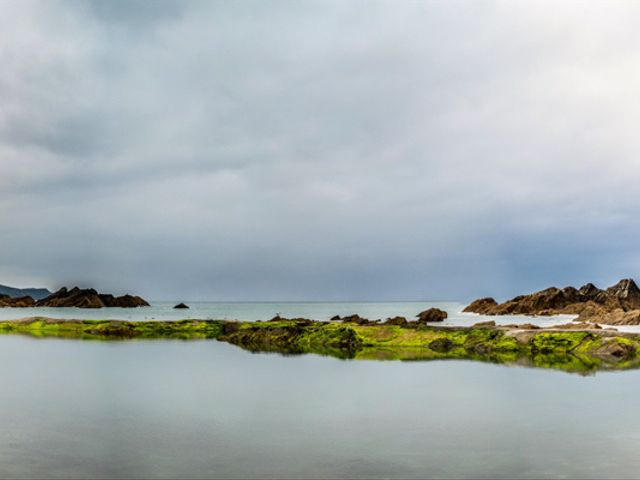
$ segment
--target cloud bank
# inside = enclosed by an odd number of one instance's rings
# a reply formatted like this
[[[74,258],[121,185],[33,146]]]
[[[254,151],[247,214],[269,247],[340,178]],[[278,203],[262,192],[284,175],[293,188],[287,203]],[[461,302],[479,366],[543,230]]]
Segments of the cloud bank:
[[[594,281],[603,285],[640,272],[638,207],[639,203],[640,45],[637,38],[640,5],[634,2],[410,2],[358,0],[354,2],[307,1],[187,2],[180,1],[2,2],[0,10],[0,284],[57,286],[77,283],[115,292],[133,291],[155,299],[270,300],[335,299],[464,299],[487,294],[505,296],[540,287]]]

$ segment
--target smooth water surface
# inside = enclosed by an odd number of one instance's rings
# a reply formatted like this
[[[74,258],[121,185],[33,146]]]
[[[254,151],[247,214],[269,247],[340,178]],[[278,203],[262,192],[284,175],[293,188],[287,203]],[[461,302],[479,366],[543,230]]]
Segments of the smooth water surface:
[[[636,477],[640,468],[640,418],[637,414],[637,399],[640,394],[640,370],[583,376],[553,371],[501,366],[467,361],[404,362],[343,361],[326,357],[253,354],[217,341],[146,341],[104,342],[0,336],[0,369],[3,381],[0,397],[0,478],[149,478],[385,478],[466,477],[575,478]]]

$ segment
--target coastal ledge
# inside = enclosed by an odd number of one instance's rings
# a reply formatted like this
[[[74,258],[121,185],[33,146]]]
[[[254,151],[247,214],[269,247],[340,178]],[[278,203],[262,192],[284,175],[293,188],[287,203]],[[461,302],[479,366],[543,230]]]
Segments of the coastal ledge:
[[[212,320],[148,321],[137,322],[109,320],[68,320],[34,317],[0,322],[0,333],[92,340],[161,339],[213,339],[229,343],[253,352],[273,352],[287,355],[316,354],[345,359],[370,360],[423,360],[460,359],[558,369],[570,372],[586,373],[602,370],[615,370],[640,368],[640,335],[618,332],[613,329],[602,329],[596,324],[564,325],[542,329],[517,326],[497,326],[491,321],[468,327],[438,327],[415,323],[404,325],[380,324],[364,324],[279,318],[264,322]]]

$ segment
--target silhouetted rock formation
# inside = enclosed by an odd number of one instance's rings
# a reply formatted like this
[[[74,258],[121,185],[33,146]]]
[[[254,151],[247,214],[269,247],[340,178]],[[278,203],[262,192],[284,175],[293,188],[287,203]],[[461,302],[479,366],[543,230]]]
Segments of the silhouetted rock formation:
[[[597,317],[600,323],[613,324],[640,324],[640,290],[632,279],[623,279],[613,286],[603,290],[590,283],[579,288],[567,287],[561,289],[553,287],[527,295],[518,296],[499,305],[493,298],[484,298],[476,300],[466,307],[463,311],[489,315],[541,315],[574,314],[578,315],[581,321]]]
[[[172,308],[177,309],[189,309],[190,307],[184,303],[179,303]]]
[[[448,316],[447,312],[437,308],[431,308],[416,315],[418,318],[417,322],[419,323],[436,322],[440,322],[445,320]]]
[[[144,299],[138,296],[126,295],[116,297],[110,294],[99,294],[95,289],[82,289],[75,287],[70,290],[64,287],[43,299],[36,302],[35,306],[42,307],[67,307],[90,308],[116,307],[131,308],[150,305]]]

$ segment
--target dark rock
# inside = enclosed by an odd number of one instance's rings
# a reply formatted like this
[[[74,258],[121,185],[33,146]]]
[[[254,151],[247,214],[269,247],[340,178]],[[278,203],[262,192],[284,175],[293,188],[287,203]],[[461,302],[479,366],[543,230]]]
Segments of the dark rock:
[[[179,303],[172,308],[177,309],[189,309],[190,307],[184,303]]]
[[[0,307],[11,307],[18,308],[31,307],[35,306],[35,301],[31,296],[26,296],[15,298],[8,295],[0,295]]]
[[[417,322],[421,324],[429,322],[440,322],[445,320],[448,316],[447,312],[437,308],[431,308],[424,311],[415,316],[419,317]]]
[[[385,322],[382,323],[385,325],[391,325],[404,326],[408,324],[407,318],[399,316],[395,316],[397,317],[387,318]]]
[[[150,305],[139,296],[125,295],[118,297],[108,294],[99,294],[95,289],[82,289],[75,287],[70,290],[64,287],[47,297],[36,302],[35,306],[42,307],[66,307],[89,308],[115,307],[130,308]]]
[[[593,300],[600,294],[604,292],[599,289],[592,283],[588,283],[579,288],[579,293],[580,297],[584,300],[582,301]]]
[[[494,299],[490,297],[486,297],[474,301],[463,310],[463,312],[471,312],[481,314],[492,314],[493,309],[499,304]]]
[[[336,315],[334,316],[329,320],[335,321],[337,321],[341,320],[341,317],[339,315]]]
[[[363,318],[356,314],[346,316],[341,319],[343,323],[354,323],[360,325],[365,325],[371,323],[376,323],[374,322],[370,322],[367,318]]]

